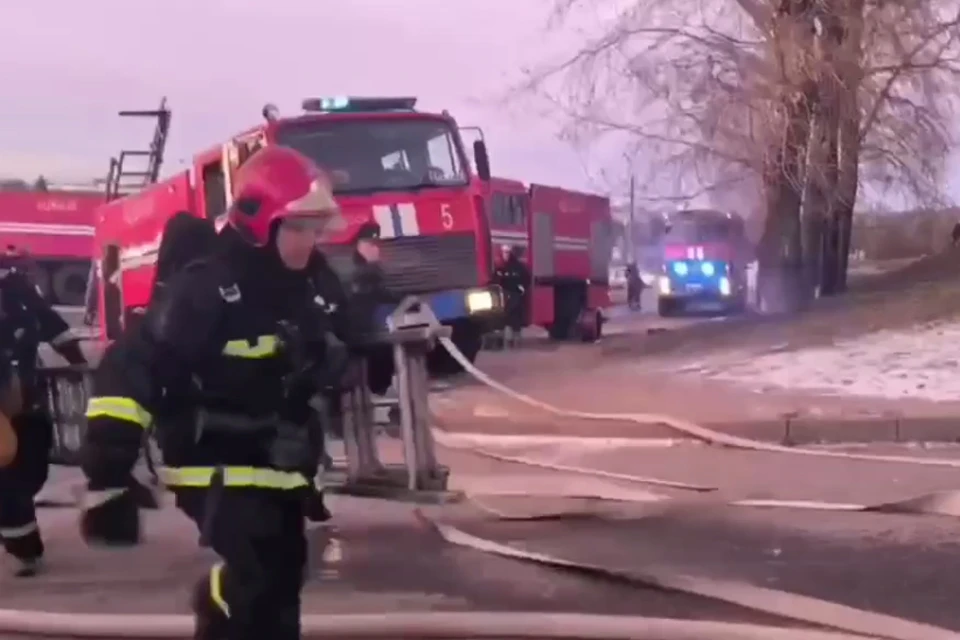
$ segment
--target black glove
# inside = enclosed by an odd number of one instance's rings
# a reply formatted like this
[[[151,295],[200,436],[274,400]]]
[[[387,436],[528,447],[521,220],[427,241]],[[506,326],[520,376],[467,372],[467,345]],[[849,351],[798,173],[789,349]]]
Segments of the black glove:
[[[87,545],[96,546],[126,547],[137,545],[141,540],[139,507],[135,493],[128,488],[98,491],[90,489],[84,497],[83,511],[81,518],[81,534]]]
[[[306,518],[312,522],[325,522],[333,516],[326,506],[323,492],[315,487],[311,487],[305,498],[304,511]]]

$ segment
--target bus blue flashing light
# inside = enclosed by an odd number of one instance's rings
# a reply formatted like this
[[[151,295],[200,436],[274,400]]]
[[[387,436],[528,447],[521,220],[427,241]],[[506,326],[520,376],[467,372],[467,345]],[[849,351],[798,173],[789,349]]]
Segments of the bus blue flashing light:
[[[309,112],[365,112],[388,111],[412,111],[416,104],[417,99],[413,97],[391,97],[373,98],[338,96],[334,97],[305,99],[302,104],[303,110]]]

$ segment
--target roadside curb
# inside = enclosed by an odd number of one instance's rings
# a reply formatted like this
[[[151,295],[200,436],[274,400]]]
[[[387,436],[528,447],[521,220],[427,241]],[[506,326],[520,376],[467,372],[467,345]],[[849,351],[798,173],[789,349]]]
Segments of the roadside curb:
[[[781,417],[758,420],[707,422],[699,423],[705,428],[722,433],[754,440],[790,446],[825,444],[912,443],[920,442],[941,443],[960,443],[960,417],[919,417],[897,416],[854,418],[824,418],[786,415]],[[634,441],[650,441],[648,446],[667,446],[696,440],[688,437],[678,437],[676,431],[664,425],[641,425],[628,421],[599,421],[569,418],[554,418],[547,416],[524,420],[505,416],[461,416],[439,413],[445,432],[460,438],[485,438],[511,444],[537,444],[590,441],[608,441],[607,447],[621,442],[626,446],[635,446]]]

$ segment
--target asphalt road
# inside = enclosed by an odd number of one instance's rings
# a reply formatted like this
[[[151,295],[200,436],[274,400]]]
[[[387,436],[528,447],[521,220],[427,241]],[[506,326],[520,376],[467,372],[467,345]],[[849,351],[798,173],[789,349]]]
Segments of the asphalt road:
[[[442,453],[460,487],[475,495],[476,502],[430,510],[430,514],[475,535],[570,559],[627,571],[655,567],[680,574],[726,579],[807,595],[960,631],[960,610],[954,605],[960,582],[960,521],[943,517],[732,507],[721,504],[726,498],[757,497],[841,501],[903,498],[910,494],[954,487],[957,472],[908,466],[801,459],[694,447],[665,449],[530,450],[527,454],[581,465],[611,471],[629,471],[711,483],[721,488],[718,495],[692,499],[689,494],[673,493],[683,502],[654,504],[535,498],[483,498],[489,490],[554,487],[556,493],[603,494],[608,490],[642,486],[593,480],[482,459],[467,453]],[[524,610],[622,614],[782,623],[787,622],[709,599],[610,582],[449,546],[414,517],[410,506],[373,500],[337,499],[335,526],[312,531],[312,574],[305,601],[310,612],[372,612],[396,610]],[[53,509],[42,513],[50,544],[50,570],[31,582],[0,577],[0,608],[49,608],[53,610],[162,613],[185,612],[184,589],[211,558],[196,548],[196,531],[172,509],[147,515],[148,543],[133,551],[113,552],[89,550],[77,539],[73,512]],[[57,470],[48,490],[63,493],[76,478],[75,470]],[[546,502],[567,517],[524,521]],[[517,521],[497,519],[475,507],[493,505]],[[937,455],[956,455],[954,450],[937,450]]]

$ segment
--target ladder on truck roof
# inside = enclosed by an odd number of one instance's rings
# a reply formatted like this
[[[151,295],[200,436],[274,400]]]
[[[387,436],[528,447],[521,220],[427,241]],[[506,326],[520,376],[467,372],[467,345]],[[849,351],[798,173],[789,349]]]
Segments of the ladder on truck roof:
[[[140,190],[158,181],[163,162],[172,113],[164,96],[156,110],[123,110],[118,112],[119,117],[140,118],[152,118],[156,121],[153,135],[148,148],[144,150],[121,150],[119,155],[111,158],[107,177],[105,183],[105,198],[108,202]],[[106,257],[98,255],[93,263],[89,274],[85,299],[84,323],[88,325],[95,324],[98,307],[98,263]],[[101,269],[106,267],[100,264]]]
[[[152,118],[156,119],[154,133],[148,150],[122,150],[118,156],[111,158],[109,171],[106,183],[106,199],[110,201],[134,191],[142,189],[158,181],[164,157],[166,143],[172,114],[164,97],[156,110],[125,110],[118,113],[120,117]],[[138,166],[130,167],[130,160],[141,160]]]

